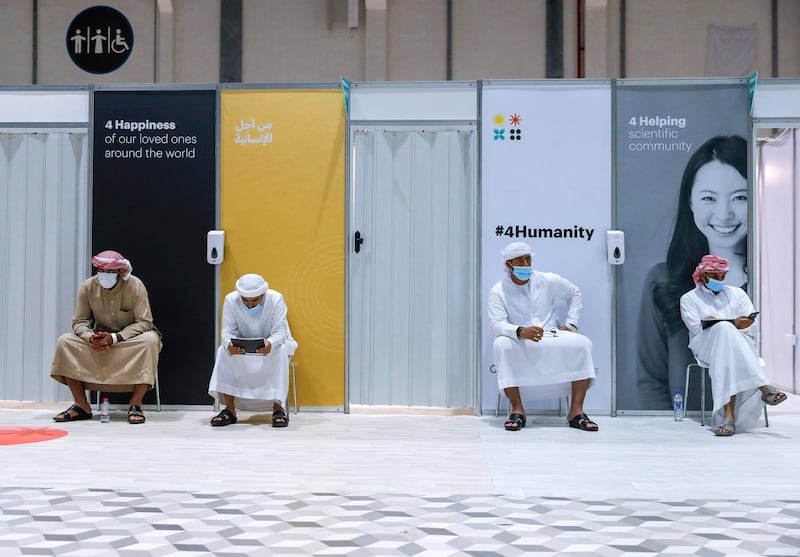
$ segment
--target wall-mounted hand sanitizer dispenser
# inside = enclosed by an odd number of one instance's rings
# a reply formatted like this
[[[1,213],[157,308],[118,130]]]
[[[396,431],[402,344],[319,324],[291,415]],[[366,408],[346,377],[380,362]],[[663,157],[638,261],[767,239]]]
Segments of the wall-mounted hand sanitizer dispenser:
[[[207,263],[214,265],[218,265],[222,263],[224,258],[224,242],[225,232],[221,230],[213,230],[208,232],[207,237]]]
[[[624,232],[619,230],[609,230],[607,233],[607,259],[610,265],[619,265],[624,263],[625,259]]]

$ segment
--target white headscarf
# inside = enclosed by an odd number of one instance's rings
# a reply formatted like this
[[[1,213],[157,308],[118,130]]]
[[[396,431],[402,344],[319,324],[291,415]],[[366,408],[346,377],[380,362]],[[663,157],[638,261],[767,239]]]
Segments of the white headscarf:
[[[530,246],[524,242],[512,242],[505,247],[501,252],[504,262],[525,255],[529,255],[533,256]]]
[[[259,274],[245,274],[238,279],[236,283],[236,289],[241,297],[254,298],[266,293],[268,288],[267,282]]]

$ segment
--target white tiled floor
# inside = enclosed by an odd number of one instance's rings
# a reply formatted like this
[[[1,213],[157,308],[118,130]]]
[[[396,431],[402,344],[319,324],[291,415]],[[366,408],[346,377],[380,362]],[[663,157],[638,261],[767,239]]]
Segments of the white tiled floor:
[[[59,427],[70,434],[54,441],[0,447],[3,469],[2,492],[9,496],[0,513],[0,556],[13,547],[21,553],[33,551],[39,542],[20,542],[15,526],[21,517],[6,513],[10,501],[43,498],[51,503],[54,489],[72,501],[92,500],[91,489],[111,490],[121,506],[129,505],[119,492],[130,491],[151,501],[161,501],[165,493],[198,494],[227,501],[258,496],[298,501],[321,496],[376,499],[375,505],[399,507],[431,528],[454,528],[445,520],[432,527],[427,514],[438,496],[450,508],[457,503],[465,515],[448,519],[469,522],[474,532],[480,531],[480,508],[487,505],[512,508],[520,500],[525,510],[522,525],[553,515],[561,498],[577,506],[551,524],[569,527],[569,519],[593,522],[592,531],[579,527],[568,551],[550,543],[535,551],[619,555],[635,542],[600,536],[597,515],[607,506],[615,516],[637,511],[670,517],[656,526],[665,548],[672,536],[682,539],[692,551],[705,547],[706,555],[749,554],[800,555],[800,526],[785,526],[800,523],[800,396],[791,396],[785,404],[770,409],[770,426],[729,438],[716,438],[692,419],[677,424],[668,416],[592,417],[601,425],[597,434],[567,428],[563,417],[532,416],[526,429],[513,433],[502,430],[503,418],[466,416],[350,415],[308,412],[292,415],[289,429],[269,428],[268,416],[256,415],[227,428],[209,428],[210,411],[147,411],[146,425],[127,425],[120,410],[107,425],[96,421],[55,424],[50,417],[67,405],[0,403],[0,426]],[[725,550],[709,548],[711,538],[686,542],[687,532],[698,535],[691,515],[676,515],[671,505],[710,509],[719,503],[734,512],[739,504],[747,508],[744,523],[777,521],[779,531],[761,530],[769,539],[749,550],[744,541]],[[516,555],[525,544],[499,535],[484,553],[478,540],[468,550],[450,542],[447,551],[437,551],[436,536],[423,528],[415,547],[378,550],[391,536],[353,545],[351,551],[333,552],[337,544],[302,548],[294,554],[419,555]],[[310,516],[327,516],[326,527],[335,529],[343,502],[318,502]],[[193,553],[164,540],[155,554],[127,543],[119,555]],[[252,551],[228,553],[211,549],[229,537],[223,528],[197,555],[258,554]],[[79,555],[95,547],[73,541],[50,554]],[[303,535],[287,525],[280,543],[319,537],[319,532]],[[182,498],[172,516],[167,503],[158,503],[159,512],[174,522],[188,504]],[[33,520],[30,540],[48,540],[42,521]],[[250,515],[266,504],[262,499],[241,512]],[[752,512],[774,508],[774,514],[753,519]],[[507,533],[513,530],[496,523],[497,513],[491,513],[493,527]],[[81,502],[74,518],[88,512]],[[367,519],[359,530],[363,534],[371,528]],[[703,523],[708,533],[721,526]]]

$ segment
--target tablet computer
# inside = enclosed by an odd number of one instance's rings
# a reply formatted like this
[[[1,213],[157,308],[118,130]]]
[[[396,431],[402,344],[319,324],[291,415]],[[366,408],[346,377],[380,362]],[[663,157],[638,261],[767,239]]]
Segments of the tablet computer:
[[[264,338],[232,338],[231,343],[236,346],[244,348],[246,353],[256,353],[257,349],[265,346]]]
[[[736,324],[734,319],[715,319],[713,320],[701,320],[702,329],[704,330],[720,322],[724,322],[725,321]]]

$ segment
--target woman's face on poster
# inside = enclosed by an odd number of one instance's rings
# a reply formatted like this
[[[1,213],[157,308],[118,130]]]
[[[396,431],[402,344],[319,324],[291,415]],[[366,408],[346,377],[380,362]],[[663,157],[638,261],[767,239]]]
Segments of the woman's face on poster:
[[[701,167],[696,174],[691,195],[691,206],[696,226],[706,237],[713,254],[713,247],[737,247],[747,236],[748,214],[748,199],[747,182],[734,167],[716,160],[712,160]]]

